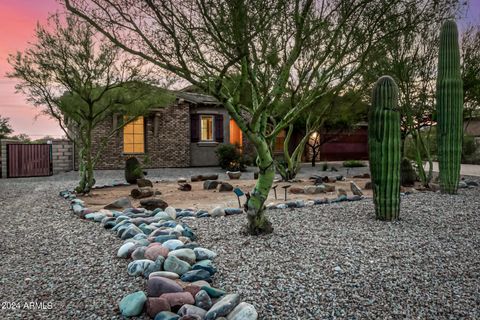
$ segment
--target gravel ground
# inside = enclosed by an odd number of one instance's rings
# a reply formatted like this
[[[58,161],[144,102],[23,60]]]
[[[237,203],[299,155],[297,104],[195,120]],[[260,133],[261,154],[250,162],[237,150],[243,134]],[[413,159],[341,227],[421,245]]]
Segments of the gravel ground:
[[[237,232],[245,222],[245,216],[232,216],[220,219],[201,219],[194,222],[201,245],[218,252],[215,286],[242,294],[242,300],[256,305],[261,319],[473,319],[480,319],[480,238],[480,189],[461,189],[458,196],[446,196],[431,193],[410,195],[404,198],[400,222],[392,224],[374,221],[371,200],[292,210],[273,211],[269,213],[275,228],[274,234],[257,238],[242,236]],[[126,272],[127,261],[114,258],[121,241],[95,224],[80,220],[71,214],[66,201],[58,197],[59,191],[72,185],[75,173],[45,178],[1,180],[0,185],[0,296],[0,319],[118,319],[117,303],[125,294],[144,289],[143,279],[129,277]],[[120,176],[119,172],[98,174],[100,180]]]

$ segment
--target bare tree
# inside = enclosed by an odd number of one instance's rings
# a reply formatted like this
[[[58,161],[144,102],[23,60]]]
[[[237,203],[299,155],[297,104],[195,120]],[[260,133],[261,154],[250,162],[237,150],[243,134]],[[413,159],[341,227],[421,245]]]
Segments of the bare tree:
[[[275,174],[271,145],[277,134],[329,92],[338,92],[346,84],[355,80],[356,75],[366,64],[372,52],[383,45],[385,39],[405,28],[414,28],[420,19],[426,19],[436,4],[422,0],[403,0],[395,1],[373,0],[229,0],[162,0],[65,0],[66,8],[84,19],[101,32],[120,48],[171,72],[210,93],[220,100],[257,151],[257,164],[259,168],[259,178],[246,205],[249,233],[256,234],[271,232],[273,228],[264,213],[264,203],[268,196]],[[294,103],[288,113],[273,126],[269,126],[269,118],[278,102],[293,94]],[[412,21],[403,19],[405,12],[414,9],[418,12]],[[233,88],[224,84],[233,82],[233,78],[238,78]]]

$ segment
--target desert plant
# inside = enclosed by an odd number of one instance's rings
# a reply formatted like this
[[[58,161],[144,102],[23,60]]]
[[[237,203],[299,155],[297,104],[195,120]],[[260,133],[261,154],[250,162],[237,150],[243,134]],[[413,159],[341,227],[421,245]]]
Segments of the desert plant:
[[[125,179],[128,183],[132,184],[136,184],[138,179],[144,178],[142,166],[136,157],[131,157],[126,160],[125,171]]]
[[[328,169],[328,164],[329,163],[325,162],[321,164],[321,170],[323,171],[327,171]]]
[[[356,167],[363,167],[367,166],[361,161],[357,160],[346,160],[348,161],[344,161],[342,165],[343,165],[343,167],[351,168]]]
[[[243,156],[238,147],[238,146],[231,144],[220,144],[215,151],[218,158],[219,164],[221,168],[230,171],[244,171],[246,168],[246,160]]]
[[[413,186],[417,178],[417,176],[415,170],[412,165],[411,161],[407,158],[403,158],[401,162],[401,167],[400,171],[401,183],[402,186]]]
[[[438,65],[438,72],[436,98],[437,108],[437,118],[438,124],[437,133],[440,186],[442,193],[455,194],[457,191],[460,174],[460,169],[462,150],[463,120],[463,84],[460,69],[460,56],[457,25],[454,21],[448,20],[442,26],[440,34],[440,45]]]
[[[401,140],[400,135],[400,115],[398,109],[398,89],[396,84],[392,78],[388,76],[384,76],[379,78],[373,90],[372,99],[372,108],[369,115],[368,140],[369,150],[370,166],[372,181],[373,197],[377,219],[384,220],[395,220],[399,218],[400,204],[400,172],[401,152],[400,144]]]

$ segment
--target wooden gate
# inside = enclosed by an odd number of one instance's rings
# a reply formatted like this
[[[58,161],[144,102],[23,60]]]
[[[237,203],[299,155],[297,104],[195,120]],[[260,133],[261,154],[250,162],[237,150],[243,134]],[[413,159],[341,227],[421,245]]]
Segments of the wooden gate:
[[[7,144],[7,178],[22,177],[47,176],[52,175],[51,148],[51,144]]]

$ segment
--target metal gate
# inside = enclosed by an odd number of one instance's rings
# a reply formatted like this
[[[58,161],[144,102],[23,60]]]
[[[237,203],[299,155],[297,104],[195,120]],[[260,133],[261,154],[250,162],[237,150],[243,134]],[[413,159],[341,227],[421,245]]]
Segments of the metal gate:
[[[7,144],[7,178],[20,177],[47,176],[52,175],[51,144]]]

